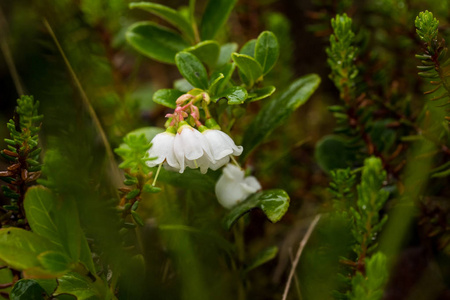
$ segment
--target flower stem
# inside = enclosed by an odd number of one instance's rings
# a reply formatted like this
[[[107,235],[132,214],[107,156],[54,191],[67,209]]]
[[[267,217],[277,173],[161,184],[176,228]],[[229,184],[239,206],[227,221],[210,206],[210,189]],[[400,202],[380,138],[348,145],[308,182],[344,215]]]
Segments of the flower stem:
[[[153,181],[152,186],[156,186],[155,185],[157,181],[157,179],[159,175],[161,168],[162,164],[163,163],[159,164],[155,177]]]
[[[234,164],[240,168],[242,167],[240,165],[234,157],[233,155],[230,155],[230,157]]]

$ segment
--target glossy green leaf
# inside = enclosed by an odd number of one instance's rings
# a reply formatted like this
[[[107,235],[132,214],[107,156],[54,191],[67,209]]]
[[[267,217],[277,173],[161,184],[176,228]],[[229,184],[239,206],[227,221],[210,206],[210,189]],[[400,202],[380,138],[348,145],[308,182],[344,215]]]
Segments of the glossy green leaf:
[[[257,40],[256,39],[252,39],[250,40],[244,44],[242,48],[241,48],[239,53],[242,54],[244,54],[250,56],[254,58],[255,56],[255,52],[256,44]]]
[[[11,300],[40,300],[47,299],[48,296],[46,292],[39,284],[39,283],[34,280],[28,279],[22,279],[17,281],[14,286],[11,292],[10,297]]]
[[[260,100],[266,98],[270,96],[275,92],[276,88],[273,86],[267,86],[265,87],[256,89],[252,89],[248,96],[247,102],[251,102]]]
[[[218,94],[212,101],[216,102],[223,98],[227,99],[228,104],[233,105],[240,104],[244,103],[248,96],[247,91],[245,88],[238,86],[233,86]]]
[[[192,42],[195,38],[193,28],[187,19],[181,14],[177,11],[169,7],[160,4],[148,2],[134,2],[129,4],[130,9],[136,8],[144,10],[154,14],[164,19],[173,25],[186,35]]]
[[[0,230],[0,260],[4,261],[9,266],[17,270],[24,270],[37,267],[42,267],[37,257],[41,253],[52,250],[59,250],[56,246],[47,239],[40,236],[32,232],[17,228],[4,228]]]
[[[219,68],[226,64],[231,62],[231,54],[237,50],[238,45],[235,43],[229,43],[225,44],[220,47],[220,51],[218,59],[216,65],[217,68]]]
[[[230,63],[224,65],[211,75],[211,78],[217,78],[221,73],[224,77],[219,81],[214,84],[210,85],[209,92],[210,94],[214,96],[215,94],[219,93],[225,89],[231,78],[236,66],[234,63]]]
[[[255,258],[251,260],[247,267],[246,266],[245,272],[247,272],[258,267],[259,266],[266,263],[275,258],[278,252],[278,247],[276,246],[271,246],[258,253]]]
[[[58,278],[58,287],[53,295],[67,294],[71,294],[77,297],[77,300],[96,299],[112,299],[108,296],[109,292],[101,279],[97,277],[94,280],[88,276],[84,276],[78,273],[70,272]]]
[[[226,22],[230,13],[237,1],[238,0],[209,0],[204,12],[200,27],[200,33],[202,40],[206,40],[213,39],[216,34]]]
[[[178,90],[174,89],[160,89],[153,94],[153,100],[154,102],[165,106],[174,109],[176,108],[176,101],[180,96],[184,94],[184,93]]]
[[[53,251],[48,251],[41,253],[38,257],[38,259],[41,264],[44,268],[44,269],[48,270],[53,273],[64,273],[70,270],[71,266],[71,259],[65,255],[61,253]]]
[[[181,52],[176,55],[175,60],[178,68],[183,77],[191,84],[195,87],[202,89],[208,89],[208,77],[207,72],[201,61],[194,55],[188,52]]]
[[[341,136],[335,135],[328,135],[323,138],[316,144],[315,153],[315,158],[318,164],[324,171],[328,172],[335,169],[347,168],[351,165],[355,155],[353,151],[347,146],[348,142],[346,138]]]
[[[278,41],[276,37],[272,32],[268,31],[263,31],[259,36],[256,42],[255,49],[255,58],[259,63],[262,67],[264,76],[272,69],[276,62],[278,58],[279,54],[279,46]]]
[[[278,189],[273,189],[275,190],[270,190],[259,192],[249,196],[247,199],[240,203],[231,210],[224,220],[225,227],[229,230],[236,221],[243,215],[253,209],[258,208],[262,210],[266,215],[269,220],[274,223],[280,220],[288,210],[290,199],[288,195],[284,190]]]
[[[132,25],[128,30],[126,34],[127,41],[137,50],[141,53],[151,58],[165,63],[174,64],[175,62],[175,54],[190,46],[179,34],[169,29],[155,24],[151,22],[139,22]]]
[[[263,73],[262,69],[259,63],[253,58],[245,54],[241,54],[233,53],[231,57],[245,77],[241,78],[245,84],[249,87],[253,86],[255,82],[259,81],[262,77]]]
[[[220,46],[216,41],[208,40],[207,41],[203,41],[194,46],[191,47],[184,50],[193,54],[204,63],[209,67],[212,68],[215,66],[218,59],[220,50]]]
[[[240,158],[243,160],[262,142],[270,135],[272,131],[283,123],[298,107],[306,102],[318,87],[321,81],[320,77],[315,74],[311,74],[302,77],[293,82],[283,93],[269,102],[263,107],[244,133],[243,144],[244,151]]]

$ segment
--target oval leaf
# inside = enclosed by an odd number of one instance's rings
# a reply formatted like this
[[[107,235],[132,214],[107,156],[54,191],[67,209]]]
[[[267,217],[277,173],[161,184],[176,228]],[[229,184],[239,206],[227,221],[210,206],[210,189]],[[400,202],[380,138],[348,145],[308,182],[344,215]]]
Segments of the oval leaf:
[[[231,62],[231,54],[237,50],[238,45],[235,43],[229,43],[225,44],[220,47],[220,51],[218,59],[216,64],[216,68],[219,68],[226,64]]]
[[[61,253],[53,251],[46,251],[48,252],[41,253],[38,257],[38,259],[43,267],[53,273],[60,273],[62,274],[70,270],[70,266],[71,262],[70,258]]]
[[[5,228],[0,230],[0,260],[4,261],[9,266],[17,270],[25,270],[31,268],[40,267],[41,265],[37,258],[38,255],[44,252],[52,250],[57,250],[53,244],[49,240],[31,232],[18,228]]]
[[[71,294],[76,296],[78,300],[93,299],[111,299],[106,297],[107,290],[102,283],[100,278],[96,277],[96,280],[94,281],[90,278],[74,272],[71,272],[64,275],[58,279],[58,286],[54,294],[56,296],[62,294]]]
[[[241,76],[242,81],[249,87],[253,87],[254,83],[260,80],[262,76],[263,72],[261,67],[259,63],[253,58],[247,55],[243,54],[233,53],[232,58],[244,76]]]
[[[209,41],[203,41],[194,46],[191,47],[184,50],[193,54],[204,63],[209,67],[212,68],[215,66],[219,56],[220,49],[220,45],[215,41],[207,40]]]
[[[184,94],[184,93],[178,90],[174,89],[160,89],[153,94],[153,100],[154,102],[165,106],[174,109],[176,108],[176,101],[180,96]]]
[[[154,14],[164,19],[176,27],[188,37],[192,42],[195,38],[193,28],[186,18],[181,14],[177,11],[169,7],[160,4],[148,2],[135,2],[129,4],[130,9],[136,8],[144,10]]]
[[[246,102],[252,102],[260,100],[266,98],[270,96],[275,92],[276,88],[273,86],[268,86],[266,87],[261,88],[257,89],[253,89],[250,94],[249,92],[248,101]]]
[[[247,91],[245,88],[238,86],[234,86],[227,89],[218,95],[212,100],[215,101],[215,102],[223,98],[227,98],[228,104],[233,105],[240,104],[244,103],[248,96]]]
[[[279,126],[301,105],[305,103],[319,86],[321,80],[319,76],[315,74],[311,74],[300,78],[293,82],[285,92],[278,97],[273,99],[264,106],[263,107],[244,133],[243,144],[244,151],[240,158],[244,160],[254,148],[266,139],[273,130]]]
[[[225,227],[229,230],[236,221],[243,215],[253,209],[258,208],[262,210],[266,215],[269,220],[274,223],[280,220],[284,215],[286,213],[289,206],[290,199],[287,193],[283,190],[279,189],[269,190],[256,193],[250,196],[245,200],[233,208],[225,218],[224,223]]]
[[[226,64],[219,69],[211,75],[211,78],[216,78],[220,77],[220,74],[223,74],[223,78],[216,82],[212,82],[212,83],[209,88],[209,93],[214,96],[216,94],[221,92],[227,85],[231,78],[236,66],[234,63],[228,63],[230,64]]]
[[[272,69],[276,62],[278,58],[279,54],[279,46],[278,41],[276,37],[272,32],[268,31],[263,31],[259,36],[256,42],[255,51],[255,59],[259,62],[262,67],[264,76]]]
[[[22,279],[17,281],[14,286],[11,292],[10,297],[11,300],[38,300],[47,299],[48,296],[46,292],[39,284],[39,283],[34,280],[28,279]]]
[[[253,58],[255,57],[255,53],[256,41],[258,40],[254,39],[251,39],[243,45],[239,53],[242,54],[244,54],[252,57]]]
[[[153,59],[166,63],[175,64],[175,54],[190,46],[179,34],[167,28],[159,26],[151,22],[139,22],[132,25],[128,30],[126,34],[126,37],[129,43],[137,50],[141,53]]]
[[[213,39],[216,34],[226,21],[237,0],[210,0],[207,5],[205,9],[201,23],[200,30],[202,40],[206,40]]]
[[[208,79],[207,72],[205,68],[199,59],[194,55],[188,52],[181,52],[176,55],[175,60],[178,68],[180,72],[187,81],[195,87],[202,89],[208,89]]]

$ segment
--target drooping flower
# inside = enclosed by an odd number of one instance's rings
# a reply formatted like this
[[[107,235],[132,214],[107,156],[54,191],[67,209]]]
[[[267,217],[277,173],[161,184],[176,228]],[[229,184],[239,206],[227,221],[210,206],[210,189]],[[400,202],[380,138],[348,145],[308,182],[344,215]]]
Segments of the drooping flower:
[[[219,130],[213,129],[208,129],[202,132],[202,133],[206,139],[211,149],[212,155],[216,162],[216,163],[210,165],[211,170],[216,170],[229,162],[231,155],[239,156],[243,150],[243,146],[237,146],[231,138],[225,133]]]
[[[149,157],[154,157],[157,159],[147,161],[147,166],[154,167],[164,162],[166,164],[171,168],[178,170],[180,169],[180,165],[176,157],[174,152],[174,148],[175,134],[171,132],[174,129],[170,128],[162,133],[156,135],[152,140],[152,147],[148,151]]]
[[[245,177],[245,172],[238,167],[229,163],[223,170],[223,173],[217,182],[215,188],[215,192],[219,203],[225,208],[230,209],[239,203],[244,200],[250,195],[256,192],[261,189],[261,186],[257,179],[253,176]]]
[[[183,173],[186,167],[186,166],[193,169],[200,168],[201,173],[205,174],[210,165],[216,163],[215,159],[214,159],[209,145],[205,137],[200,132],[184,122],[179,128],[174,140],[173,149],[176,158],[179,164],[179,172]]]

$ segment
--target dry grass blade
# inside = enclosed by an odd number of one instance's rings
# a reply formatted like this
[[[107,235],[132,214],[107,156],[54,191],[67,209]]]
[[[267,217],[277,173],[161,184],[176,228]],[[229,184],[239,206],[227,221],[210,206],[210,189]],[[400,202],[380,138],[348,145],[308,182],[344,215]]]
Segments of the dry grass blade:
[[[286,300],[287,298],[290,286],[295,273],[296,268],[298,264],[301,254],[315,227],[320,219],[321,215],[319,214],[314,218],[301,242],[296,254],[295,258],[292,264],[292,266],[285,288],[283,295],[282,300]]]

